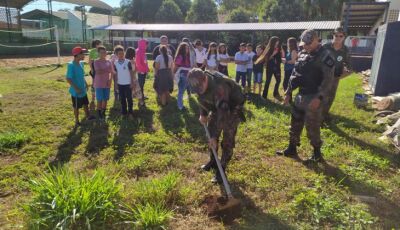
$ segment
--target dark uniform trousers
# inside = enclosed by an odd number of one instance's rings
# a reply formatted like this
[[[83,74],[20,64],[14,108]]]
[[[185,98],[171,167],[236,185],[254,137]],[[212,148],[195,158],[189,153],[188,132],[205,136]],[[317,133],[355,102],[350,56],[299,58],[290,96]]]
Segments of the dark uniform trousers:
[[[238,126],[241,120],[236,112],[221,112],[217,111],[216,113],[211,113],[209,119],[208,126],[210,133],[212,137],[216,137],[218,144],[222,132],[223,136],[221,144],[222,151],[221,164],[224,169],[231,159],[233,154],[233,150],[235,146],[235,138],[237,131]],[[211,148],[210,150],[210,159],[214,159]],[[216,151],[218,152],[218,148]]]
[[[292,107],[291,119],[290,136],[290,143],[297,146],[300,144],[300,138],[302,131],[305,125],[307,133],[309,139],[311,144],[315,148],[320,148],[322,145],[322,141],[320,135],[320,129],[322,114],[322,108],[323,106],[322,101],[320,107],[316,111],[312,111],[309,109],[309,105],[312,99],[316,97],[315,95],[303,95],[299,94],[295,97],[294,104]]]

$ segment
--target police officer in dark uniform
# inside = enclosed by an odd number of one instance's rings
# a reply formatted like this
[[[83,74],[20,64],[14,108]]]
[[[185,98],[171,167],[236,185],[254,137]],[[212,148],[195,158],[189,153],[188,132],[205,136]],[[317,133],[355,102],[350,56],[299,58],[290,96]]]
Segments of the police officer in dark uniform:
[[[323,47],[331,51],[335,59],[335,76],[331,86],[330,90],[327,95],[326,100],[324,100],[322,114],[323,122],[329,123],[331,119],[329,115],[329,111],[332,105],[335,98],[339,82],[339,80],[351,74],[352,73],[351,69],[350,60],[347,47],[344,44],[345,38],[345,34],[344,29],[340,27],[335,29],[334,34],[333,42],[330,42],[324,45]]]
[[[202,125],[207,125],[210,133],[209,148],[210,146],[210,160],[207,164],[200,166],[203,170],[208,171],[212,169],[216,170],[216,174],[212,181],[215,182],[221,183],[222,181],[219,173],[211,149],[212,147],[218,151],[218,143],[220,135],[223,131],[223,136],[221,144],[222,150],[221,164],[224,170],[225,170],[233,154],[233,149],[235,146],[235,138],[238,126],[240,122],[245,120],[243,112],[243,106],[245,101],[245,97],[240,86],[236,82],[229,78],[218,72],[212,72],[204,71],[199,68],[194,68],[189,73],[188,78],[188,82],[193,92],[198,94],[198,100],[200,108],[200,116],[199,120]]]
[[[299,54],[293,73],[289,81],[289,85],[285,95],[285,103],[288,104],[291,99],[293,91],[298,88],[299,91],[293,102],[291,117],[290,139],[288,148],[282,151],[277,151],[277,155],[292,156],[297,156],[297,147],[300,143],[300,136],[304,126],[306,127],[307,135],[314,149],[312,157],[307,161],[318,161],[322,160],[321,148],[322,142],[320,135],[320,131],[322,106],[331,86],[334,75],[335,60],[330,51],[320,45],[318,34],[313,30],[306,30],[301,34],[301,44],[304,48]]]

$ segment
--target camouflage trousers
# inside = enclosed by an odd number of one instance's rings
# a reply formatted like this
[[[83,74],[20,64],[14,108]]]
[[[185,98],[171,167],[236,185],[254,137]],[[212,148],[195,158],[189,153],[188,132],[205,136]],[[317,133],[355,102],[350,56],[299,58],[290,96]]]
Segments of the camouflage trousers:
[[[332,83],[332,85],[329,91],[323,101],[322,115],[322,119],[326,119],[329,115],[329,112],[336,96],[337,88],[338,90],[339,81],[340,79],[336,77],[335,77]]]
[[[289,135],[290,133],[290,143],[297,146],[300,144],[300,138],[302,131],[305,125],[307,133],[309,139],[311,144],[315,148],[320,148],[322,145],[320,134],[321,119],[322,111],[322,103],[316,112],[309,109],[309,105],[312,99],[316,97],[315,95],[300,95],[300,94],[295,97],[294,103],[292,108],[291,119],[291,125]]]
[[[233,154],[233,149],[235,146],[235,139],[237,131],[238,126],[241,120],[239,116],[235,113],[229,112],[230,113],[224,112],[217,112],[211,114],[209,118],[208,127],[211,137],[215,137],[217,140],[217,147],[220,140],[221,133],[223,136],[221,143],[222,153],[221,160],[221,164],[224,169],[231,159]],[[214,160],[213,154],[210,148],[210,160]],[[218,153],[218,146],[216,150]]]

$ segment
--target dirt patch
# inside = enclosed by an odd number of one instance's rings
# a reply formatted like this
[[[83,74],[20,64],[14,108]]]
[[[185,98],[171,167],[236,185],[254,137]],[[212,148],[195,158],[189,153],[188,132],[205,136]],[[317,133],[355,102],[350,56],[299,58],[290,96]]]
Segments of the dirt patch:
[[[205,196],[204,202],[203,200],[202,206],[206,211],[208,216],[212,219],[218,220],[222,220],[225,224],[230,224],[237,218],[241,217],[242,205],[240,201],[240,200],[233,198],[227,199],[226,197],[211,195],[206,197]]]
[[[28,58],[6,58],[8,59],[2,58],[0,60],[0,68],[13,68],[18,67],[16,68],[25,67],[32,67],[49,64],[57,64],[57,57],[32,57]],[[61,64],[66,63],[70,61],[71,60],[71,56],[62,56],[61,59]]]

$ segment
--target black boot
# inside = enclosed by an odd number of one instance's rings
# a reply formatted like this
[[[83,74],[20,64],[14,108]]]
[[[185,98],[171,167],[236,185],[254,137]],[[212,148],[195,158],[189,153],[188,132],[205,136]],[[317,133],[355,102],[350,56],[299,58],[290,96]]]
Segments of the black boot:
[[[279,150],[275,152],[277,153],[275,154],[284,156],[289,157],[294,157],[298,155],[297,152],[297,145],[296,145],[292,143],[290,143],[288,147],[284,150]]]
[[[319,162],[323,161],[321,150],[320,148],[316,148],[314,147],[313,155],[306,161],[309,162]]]
[[[212,183],[215,183],[222,184],[223,182],[221,175],[222,174],[220,174],[218,169],[216,169],[215,175],[211,180]],[[225,167],[223,167],[223,171],[226,177],[225,171]]]
[[[201,166],[201,169],[204,171],[210,171],[212,169],[216,168],[216,164],[213,158],[209,160],[209,162]]]

